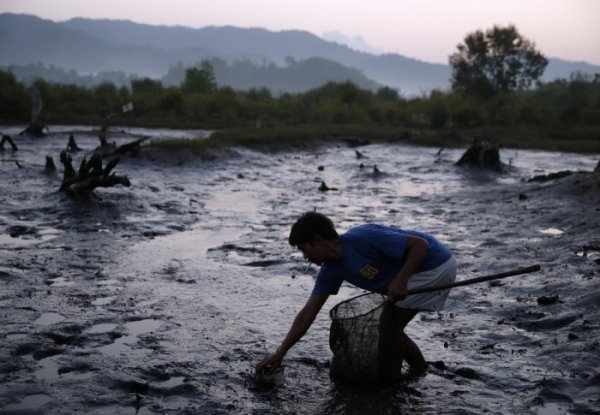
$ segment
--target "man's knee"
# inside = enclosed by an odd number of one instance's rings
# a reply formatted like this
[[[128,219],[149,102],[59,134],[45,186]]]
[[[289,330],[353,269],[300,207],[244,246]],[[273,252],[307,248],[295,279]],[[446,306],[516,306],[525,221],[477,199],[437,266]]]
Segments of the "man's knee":
[[[398,329],[403,330],[406,326],[415,316],[419,311],[415,309],[408,309],[395,307],[395,319]]]

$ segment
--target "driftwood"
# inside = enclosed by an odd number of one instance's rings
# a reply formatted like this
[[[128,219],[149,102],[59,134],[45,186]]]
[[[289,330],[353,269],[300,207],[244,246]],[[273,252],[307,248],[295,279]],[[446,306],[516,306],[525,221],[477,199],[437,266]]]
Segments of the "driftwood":
[[[10,144],[13,151],[18,151],[18,147],[17,146],[12,139],[12,137],[8,135],[3,135],[1,140],[0,143],[0,151],[4,151],[4,146],[5,142],[8,142]]]
[[[23,167],[21,163],[23,163],[23,160],[13,159],[0,159],[0,162],[12,163],[14,162],[18,168],[22,168]]]
[[[25,135],[31,136],[34,137],[44,137],[49,133],[49,129],[47,125],[42,124],[37,121],[33,121],[28,127],[19,133],[20,136]]]
[[[492,170],[500,171],[503,169],[499,154],[500,145],[486,140],[481,141],[477,140],[470,146],[455,164],[461,166],[465,165]]]
[[[94,149],[93,154],[98,154],[103,158],[122,155],[129,155],[134,156],[138,154],[140,150],[142,143],[151,137],[142,137],[134,141],[118,146],[117,146],[115,142],[111,143],[107,142],[105,133],[101,133],[99,136],[100,142],[100,146]]]
[[[545,182],[553,180],[561,179],[562,178],[567,177],[573,174],[573,172],[568,170],[564,170],[566,171],[561,171],[552,173],[545,175],[539,175],[532,177],[534,178],[529,179],[529,182]]]
[[[63,181],[59,190],[71,193],[83,193],[91,191],[98,187],[110,187],[118,185],[130,186],[130,180],[125,176],[119,176],[110,173],[119,162],[119,158],[114,158],[109,160],[104,168],[102,166],[102,156],[98,154],[93,154],[88,162],[84,156],[77,172],[73,167],[71,156],[67,152],[63,150],[60,154],[60,160],[64,167]]]
[[[113,154],[118,155],[126,155],[124,154],[132,155],[136,155],[140,152],[141,143],[149,139],[151,137],[143,137],[136,140],[122,145],[117,147]]]

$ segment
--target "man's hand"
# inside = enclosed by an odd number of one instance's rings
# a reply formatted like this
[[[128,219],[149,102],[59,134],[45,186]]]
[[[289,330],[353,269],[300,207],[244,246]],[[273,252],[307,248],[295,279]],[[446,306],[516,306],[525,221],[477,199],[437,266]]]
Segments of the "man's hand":
[[[407,282],[400,278],[395,278],[389,285],[387,289],[388,299],[389,302],[394,303],[399,300],[403,300],[406,296],[408,292],[407,286]]]
[[[259,362],[256,366],[257,371],[269,370],[273,370],[280,367],[283,361],[283,357],[276,353],[274,353],[264,358],[261,362]]]

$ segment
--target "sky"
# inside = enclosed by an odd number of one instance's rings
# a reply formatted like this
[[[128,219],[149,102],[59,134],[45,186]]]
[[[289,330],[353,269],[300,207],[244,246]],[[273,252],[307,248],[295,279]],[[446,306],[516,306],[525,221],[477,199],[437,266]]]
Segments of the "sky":
[[[400,54],[428,62],[448,64],[448,58],[469,33],[498,26],[515,25],[520,34],[533,42],[546,57],[600,64],[600,0],[168,0],[106,0],[98,1],[76,0],[0,0],[0,12],[32,14],[48,20],[63,21],[75,17],[118,19],[147,24],[199,28],[209,26],[259,27],[274,31],[289,30],[306,30],[320,37],[328,32],[337,31],[350,38],[360,37],[370,46],[383,52]]]

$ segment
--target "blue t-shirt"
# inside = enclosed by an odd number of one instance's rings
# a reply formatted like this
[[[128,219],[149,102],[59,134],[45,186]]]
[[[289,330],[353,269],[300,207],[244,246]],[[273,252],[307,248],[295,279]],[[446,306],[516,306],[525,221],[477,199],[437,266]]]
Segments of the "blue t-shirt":
[[[344,280],[354,285],[367,290],[386,294],[388,285],[397,274],[404,264],[407,239],[408,236],[415,236],[426,240],[428,244],[427,254],[415,273],[426,271],[437,267],[447,261],[452,256],[452,252],[431,235],[419,232],[373,224],[365,224],[353,228],[340,236],[340,240],[342,248],[342,260],[326,260],[322,265],[317,275],[316,281],[312,294],[337,294],[341,285]]]

